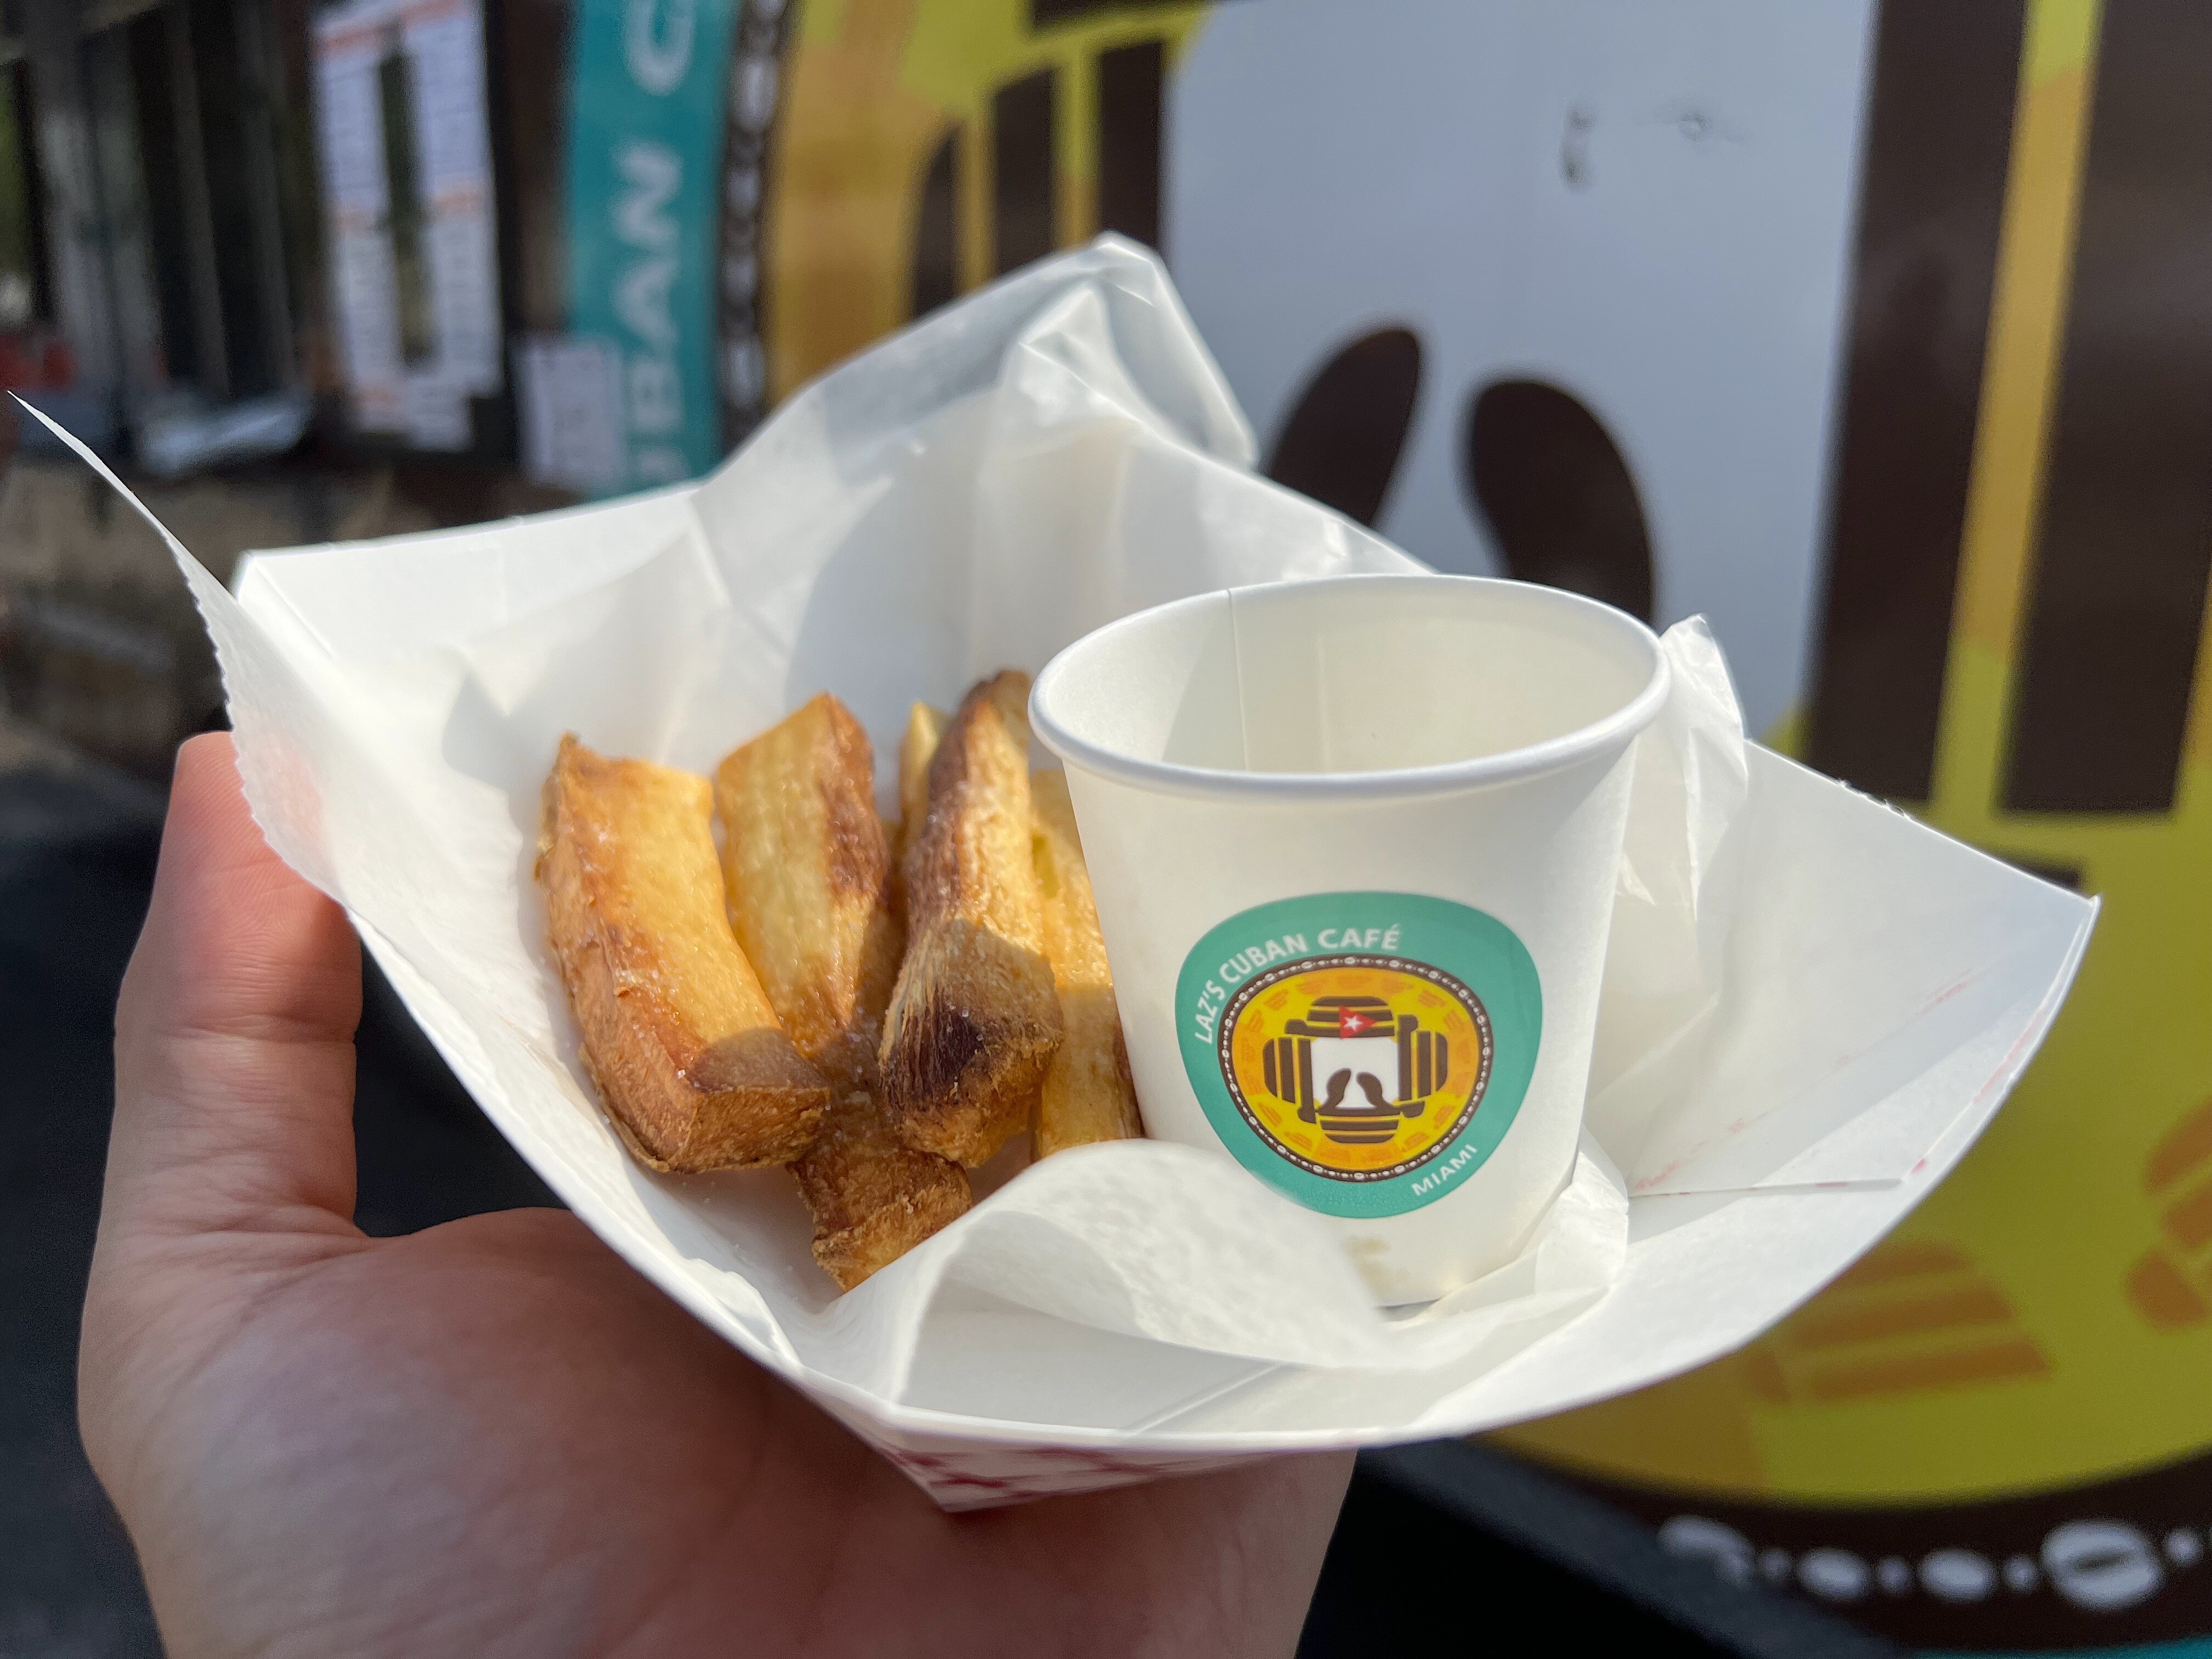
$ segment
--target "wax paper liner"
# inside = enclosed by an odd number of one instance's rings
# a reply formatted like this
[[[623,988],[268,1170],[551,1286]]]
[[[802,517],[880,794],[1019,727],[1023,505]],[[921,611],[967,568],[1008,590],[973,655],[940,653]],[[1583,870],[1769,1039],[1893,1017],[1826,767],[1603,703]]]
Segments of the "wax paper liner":
[[[1666,635],[1676,690],[1639,747],[1584,1143],[1572,1180],[1513,1264],[1428,1309],[1385,1316],[1315,1219],[1218,1156],[1162,1143],[1120,1143],[988,1172],[972,1213],[843,1297],[811,1261],[805,1213],[782,1172],[660,1177],[627,1157],[585,1082],[530,872],[539,786],[559,734],[698,769],[825,686],[845,698],[886,757],[913,698],[949,704],[974,678],[1009,663],[1033,670],[1085,631],[1133,610],[1210,588],[1418,565],[1370,532],[1254,475],[1252,434],[1156,259],[1112,237],[1010,276],[866,351],[798,394],[725,466],[700,483],[603,506],[454,532],[252,556],[228,593],[170,539],[219,650],[248,800],[275,849],[345,908],[410,1010],[499,1129],[599,1237],[708,1325],[807,1392],[951,1508],[1090,1489],[1283,1451],[1430,1438],[1506,1424],[1638,1387],[1727,1352],[1770,1325],[1859,1255],[1939,1180],[1988,1121],[2055,1016],[2087,940],[2094,905],[2006,866],[1746,741],[1718,647],[1694,620]]]

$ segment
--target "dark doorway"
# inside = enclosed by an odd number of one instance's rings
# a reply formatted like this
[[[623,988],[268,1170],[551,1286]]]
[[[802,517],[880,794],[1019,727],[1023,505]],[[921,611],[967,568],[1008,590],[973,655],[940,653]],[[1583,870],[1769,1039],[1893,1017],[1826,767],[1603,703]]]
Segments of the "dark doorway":
[[[939,144],[926,173],[917,210],[909,314],[917,319],[954,299],[958,292],[958,174],[962,133],[956,126]]]
[[[1004,274],[1051,253],[1058,244],[1057,74],[1046,69],[999,89],[993,100],[995,269]]]
[[[1156,39],[1103,51],[1097,64],[1098,226],[1163,250],[1161,203],[1164,171],[1165,53],[1163,43]]]

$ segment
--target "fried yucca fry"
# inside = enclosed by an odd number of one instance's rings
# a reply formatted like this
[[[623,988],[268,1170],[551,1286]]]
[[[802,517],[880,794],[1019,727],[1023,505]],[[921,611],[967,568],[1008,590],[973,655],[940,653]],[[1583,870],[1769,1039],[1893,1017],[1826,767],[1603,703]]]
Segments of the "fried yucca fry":
[[[825,694],[724,760],[714,776],[715,801],[724,828],[723,869],[731,922],[776,1013],[801,1054],[830,1076],[841,1091],[812,1144],[791,1166],[813,1218],[815,1259],[847,1291],[966,1211],[972,1199],[966,1175],[956,1164],[905,1146],[880,1095],[876,1050],[884,1007],[899,966],[899,924],[890,900],[890,842],[874,806],[872,752],[864,730],[838,699]]]
[[[911,708],[908,726],[902,736],[899,753],[898,795],[901,811],[898,836],[894,846],[900,862],[925,820],[928,804],[928,781],[930,769],[950,717],[930,705],[917,701]]]
[[[1032,773],[1033,851],[1042,904],[1044,951],[1052,969],[1065,1022],[1065,1036],[1044,1077],[1031,1124],[1033,1155],[1040,1159],[1070,1146],[1141,1135],[1142,1131],[1108,963],[1065,775],[1057,769]]]
[[[899,750],[897,789],[900,810],[898,817],[888,825],[892,855],[894,908],[902,920],[906,916],[903,872],[903,856],[927,815],[928,770],[950,716],[927,703],[913,703]]]
[[[842,1088],[863,1087],[873,1073],[881,1016],[899,968],[900,930],[891,903],[891,858],[875,805],[872,751],[866,732],[842,702],[826,692],[723,760],[714,776],[714,801],[725,831],[722,863],[731,925],[785,1031],[800,1054]]]
[[[647,762],[605,758],[569,736],[563,738],[544,790],[537,875],[547,903],[550,937],[582,1034],[586,1064],[618,1130],[637,1155],[657,1170],[695,1171],[788,1161],[812,1141],[832,1091],[786,1036],[727,921],[708,815],[710,792],[706,780]]]
[[[833,1105],[813,1146],[791,1168],[814,1220],[813,1255],[842,1290],[849,1290],[968,1211],[973,1200],[967,1174],[958,1164],[904,1144],[893,1110],[875,1094],[855,1089]]]
[[[1027,1122],[1030,1101],[1061,1038],[1063,1021],[1043,941],[1042,907],[1031,847],[1025,676],[1010,670],[972,689],[944,733],[928,768],[927,809],[902,860],[909,941],[886,1018],[881,1056],[886,1093],[908,1144],[974,1167],[983,1163]]]

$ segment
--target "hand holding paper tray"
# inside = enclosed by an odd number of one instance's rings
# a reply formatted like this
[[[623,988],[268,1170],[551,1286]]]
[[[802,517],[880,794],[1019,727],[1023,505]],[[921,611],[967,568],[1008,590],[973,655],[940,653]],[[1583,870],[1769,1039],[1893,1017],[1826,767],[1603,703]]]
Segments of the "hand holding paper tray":
[[[1079,1148],[1042,1163],[842,1299],[812,1266],[805,1212],[782,1176],[656,1176],[628,1158],[589,1095],[529,879],[538,787],[560,736],[698,770],[825,687],[848,702],[888,756],[917,697],[943,706],[1003,663],[1035,670],[1072,639],[1142,605],[1257,580],[1418,568],[1379,538],[1253,476],[1251,436],[1156,262],[1112,239],[1017,275],[867,352],[795,398],[733,460],[703,483],[606,507],[440,535],[255,556],[233,599],[178,550],[221,653],[248,797],[276,851],[348,907],[372,951],[489,1116],[595,1231],[707,1323],[795,1382],[955,1507],[1103,1486],[1285,1449],[1432,1438],[1540,1414],[1650,1382],[1738,1346],[1810,1294],[1891,1227],[1971,1145],[2049,1027],[2084,947],[2094,908],[1744,742],[1718,652],[1695,623],[1667,636],[1675,691],[1639,749],[1583,1152],[1571,1182],[1516,1261],[1409,1320],[1388,1320],[1313,1219],[1215,1155],[1145,1141]]]

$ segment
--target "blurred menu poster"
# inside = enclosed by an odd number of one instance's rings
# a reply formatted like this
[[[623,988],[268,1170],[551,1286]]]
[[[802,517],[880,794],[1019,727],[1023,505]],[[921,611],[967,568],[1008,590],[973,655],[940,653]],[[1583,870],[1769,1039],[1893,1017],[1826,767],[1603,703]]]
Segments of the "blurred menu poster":
[[[486,99],[483,17],[477,0],[345,0],[321,9],[314,23],[318,113],[332,278],[344,377],[356,427],[427,450],[463,451],[474,441],[470,398],[496,393],[502,386],[496,234]]]
[[[623,413],[623,366],[620,350],[612,341],[586,337],[538,335],[523,338],[516,351],[516,376],[525,475],[534,481],[598,495],[617,492],[628,479],[628,429]]]

